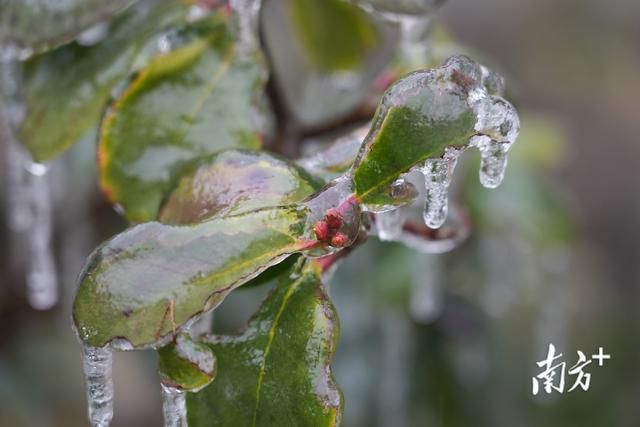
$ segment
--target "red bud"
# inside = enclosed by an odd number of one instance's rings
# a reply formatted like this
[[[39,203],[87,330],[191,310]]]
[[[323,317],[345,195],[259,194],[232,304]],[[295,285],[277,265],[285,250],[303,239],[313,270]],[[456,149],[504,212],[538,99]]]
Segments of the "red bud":
[[[344,247],[348,242],[348,238],[344,233],[338,232],[332,237],[331,242],[331,246],[338,248]]]
[[[321,221],[317,221],[314,227],[314,230],[317,240],[321,241],[325,241],[328,239],[329,235],[329,227],[327,223],[327,222],[320,220]]]

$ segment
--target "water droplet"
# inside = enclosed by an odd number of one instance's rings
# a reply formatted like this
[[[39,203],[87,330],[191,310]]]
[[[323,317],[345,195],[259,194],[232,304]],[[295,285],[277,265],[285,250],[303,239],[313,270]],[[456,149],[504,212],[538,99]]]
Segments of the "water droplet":
[[[423,215],[425,223],[430,228],[438,228],[442,226],[447,218],[448,206],[448,191],[456,164],[461,151],[451,148],[447,148],[444,155],[441,159],[430,159],[426,161],[422,170],[425,180],[425,205]]]
[[[112,375],[112,350],[108,347],[94,347],[83,345],[82,349],[83,369],[85,376],[87,391],[88,409],[90,424],[95,427],[105,427],[109,425],[113,415],[113,397],[114,393]]]
[[[172,387],[161,384],[164,422],[165,427],[187,427],[186,393],[185,391]]]

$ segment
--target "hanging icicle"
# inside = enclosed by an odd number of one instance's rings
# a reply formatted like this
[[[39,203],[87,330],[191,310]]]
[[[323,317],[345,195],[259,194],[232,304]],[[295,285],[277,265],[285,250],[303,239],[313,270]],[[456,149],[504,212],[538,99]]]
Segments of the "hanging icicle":
[[[187,427],[186,393],[186,391],[171,387],[161,384],[164,422],[165,427]]]
[[[85,375],[87,394],[89,421],[93,427],[108,427],[113,416],[113,399],[114,393],[112,375],[112,351],[108,346],[100,348],[83,345],[82,349],[83,369]]]
[[[58,294],[55,264],[51,248],[52,226],[52,206],[51,195],[47,173],[48,169],[45,165],[33,162],[30,156],[17,139],[16,131],[24,116],[24,107],[21,103],[19,94],[20,80],[19,63],[0,63],[0,125],[2,138],[5,142],[9,207],[9,224],[13,231],[26,234],[28,253],[27,278],[27,293],[30,304],[37,309],[48,309],[57,303]]]
[[[441,159],[431,159],[426,161],[422,170],[425,180],[425,204],[423,216],[426,225],[431,228],[440,228],[444,223],[447,217],[448,209],[448,190],[450,186],[454,170],[461,152],[462,151],[451,148],[447,148],[444,155]]]

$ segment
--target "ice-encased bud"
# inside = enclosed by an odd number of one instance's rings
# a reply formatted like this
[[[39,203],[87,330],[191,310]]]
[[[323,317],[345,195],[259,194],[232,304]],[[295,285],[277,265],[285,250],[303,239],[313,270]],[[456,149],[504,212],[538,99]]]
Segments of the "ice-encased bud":
[[[349,246],[355,241],[360,231],[361,207],[354,195],[352,178],[349,173],[325,185],[323,189],[310,199],[303,203],[308,212],[306,229],[307,238],[311,241],[316,241],[319,245],[303,254],[307,257],[317,258],[332,253]]]

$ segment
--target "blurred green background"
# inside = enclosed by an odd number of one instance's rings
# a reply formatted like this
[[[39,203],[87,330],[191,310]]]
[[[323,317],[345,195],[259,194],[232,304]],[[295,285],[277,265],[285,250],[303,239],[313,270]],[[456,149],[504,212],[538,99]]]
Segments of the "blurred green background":
[[[342,333],[334,368],[345,395],[344,426],[640,426],[640,253],[640,106],[640,2],[633,0],[483,0],[449,0],[435,18],[455,40],[486,58],[506,75],[510,94],[521,112],[522,136],[513,149],[504,185],[496,190],[484,190],[476,182],[477,160],[470,154],[456,177],[457,199],[470,210],[475,230],[462,247],[443,255],[423,255],[395,243],[380,243],[374,238],[339,267],[329,289],[340,314]],[[55,251],[62,288],[61,302],[49,312],[31,310],[24,295],[25,253],[23,239],[0,221],[0,426],[81,426],[87,423],[79,349],[69,323],[74,279],[88,253],[101,241],[127,226],[101,197],[95,184],[93,139],[89,136],[61,158],[53,174],[55,209]],[[114,426],[162,425],[160,394],[153,352],[117,353],[114,360],[115,404]],[[535,363],[544,358],[549,343],[553,343],[569,365],[577,360],[576,350],[592,355],[602,346],[612,357],[602,367],[590,364],[590,391],[536,396],[531,395],[531,377],[540,372]],[[216,314],[217,330],[237,329],[267,290],[237,291]]]

